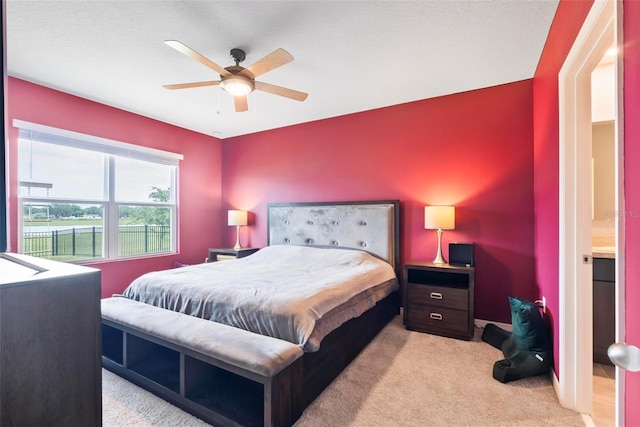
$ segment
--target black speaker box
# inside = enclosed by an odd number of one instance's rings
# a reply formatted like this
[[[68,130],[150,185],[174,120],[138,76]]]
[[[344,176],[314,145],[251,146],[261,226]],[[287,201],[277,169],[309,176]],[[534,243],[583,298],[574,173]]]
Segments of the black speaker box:
[[[474,266],[474,243],[449,243],[449,264],[451,265]]]

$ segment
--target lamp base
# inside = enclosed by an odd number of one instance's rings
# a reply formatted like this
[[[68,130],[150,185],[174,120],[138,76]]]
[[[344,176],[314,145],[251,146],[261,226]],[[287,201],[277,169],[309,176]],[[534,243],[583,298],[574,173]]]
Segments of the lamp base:
[[[240,244],[239,236],[240,230],[240,226],[238,225],[236,225],[237,229],[236,236],[237,236],[236,241],[234,248],[234,250],[238,250],[242,249],[242,248]]]
[[[437,232],[437,238],[438,236],[437,243],[437,253],[435,258],[433,261],[434,264],[447,264],[446,260],[443,258],[441,248],[442,233],[442,229],[438,229]]]

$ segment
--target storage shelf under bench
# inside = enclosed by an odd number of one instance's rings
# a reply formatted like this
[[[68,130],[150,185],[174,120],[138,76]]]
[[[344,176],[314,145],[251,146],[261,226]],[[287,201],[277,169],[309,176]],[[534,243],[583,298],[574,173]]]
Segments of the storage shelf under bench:
[[[151,337],[145,338],[103,323],[103,365],[107,368],[148,390],[168,395],[184,410],[193,413],[209,422],[222,425],[264,426],[264,384],[244,377],[206,362],[186,353],[185,349],[172,349],[152,341]]]

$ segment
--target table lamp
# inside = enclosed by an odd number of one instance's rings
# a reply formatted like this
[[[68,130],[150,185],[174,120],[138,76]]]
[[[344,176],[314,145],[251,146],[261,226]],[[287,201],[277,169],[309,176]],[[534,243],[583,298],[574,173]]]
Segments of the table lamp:
[[[433,229],[437,230],[437,235],[438,239],[437,244],[437,253],[433,263],[436,264],[447,264],[443,257],[441,248],[442,230],[449,229],[455,229],[455,208],[452,206],[442,206],[434,205],[434,206],[425,206],[425,229]]]
[[[247,221],[248,215],[247,211],[239,210],[228,210],[228,226],[236,226],[236,242],[234,247],[235,251],[241,249],[240,240],[239,241],[240,226],[244,226],[247,225]]]

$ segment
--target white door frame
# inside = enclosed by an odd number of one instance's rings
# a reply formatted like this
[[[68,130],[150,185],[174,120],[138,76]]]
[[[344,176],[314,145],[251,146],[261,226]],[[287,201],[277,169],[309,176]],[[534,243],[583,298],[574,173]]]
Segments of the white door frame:
[[[559,360],[557,394],[562,405],[585,414],[592,414],[593,310],[592,264],[583,262],[583,255],[591,255],[592,248],[591,235],[592,190],[591,185],[591,73],[611,45],[621,46],[620,38],[621,26],[616,15],[623,9],[613,0],[596,0],[591,9],[571,49],[559,74],[559,128],[560,132],[559,155],[559,300]],[[621,112],[621,85],[616,82],[616,202],[619,209],[623,202],[621,180],[622,173]],[[623,301],[620,290],[625,288],[617,261],[616,282],[617,336],[622,326],[618,320],[623,318]],[[623,259],[622,222],[616,219],[616,240],[618,260]],[[616,397],[617,419],[623,412],[623,384],[618,380]],[[620,76],[621,62],[618,58],[616,74]]]

